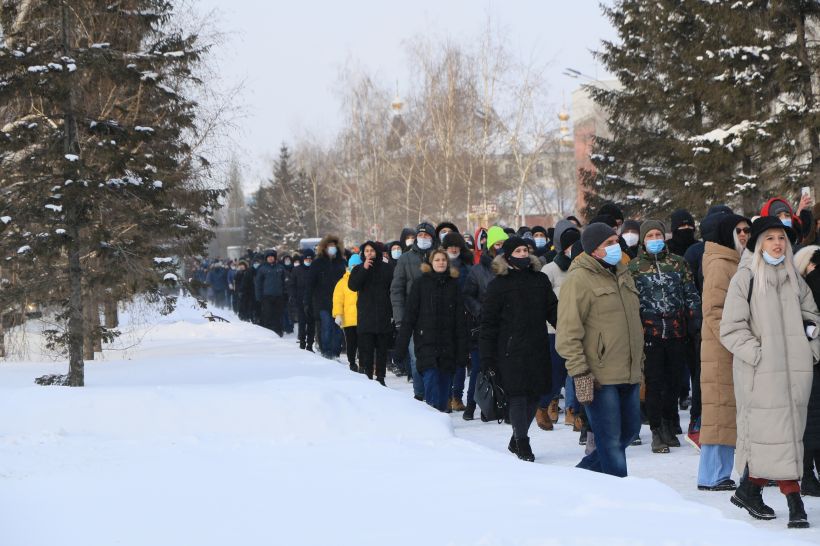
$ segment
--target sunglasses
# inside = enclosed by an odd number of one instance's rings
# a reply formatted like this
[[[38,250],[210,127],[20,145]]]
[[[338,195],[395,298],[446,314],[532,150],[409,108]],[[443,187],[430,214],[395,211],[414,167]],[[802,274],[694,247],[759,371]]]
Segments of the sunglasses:
[[[749,227],[745,227],[741,228],[735,228],[735,231],[738,235],[742,233],[746,234],[750,234],[751,232],[751,228]]]

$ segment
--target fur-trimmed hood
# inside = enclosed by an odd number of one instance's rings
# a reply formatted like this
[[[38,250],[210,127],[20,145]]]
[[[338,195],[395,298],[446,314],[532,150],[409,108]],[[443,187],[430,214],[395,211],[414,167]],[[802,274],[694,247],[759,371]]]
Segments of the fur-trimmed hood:
[[[336,257],[340,257],[344,258],[344,253],[345,251],[342,240],[338,237],[334,235],[326,235],[320,242],[317,246],[316,251],[317,256],[325,256],[325,249],[329,246],[334,244],[337,248],[337,253]]]
[[[420,267],[423,274],[430,274],[434,273],[431,265],[425,262],[423,262]],[[449,274],[451,278],[456,279],[461,275],[458,269],[451,266],[449,268]]]
[[[493,259],[492,266],[493,273],[498,276],[504,276],[508,274],[510,269],[509,263],[508,263],[503,254],[500,254]],[[530,254],[530,269],[537,272],[540,272],[542,265],[537,256]]]

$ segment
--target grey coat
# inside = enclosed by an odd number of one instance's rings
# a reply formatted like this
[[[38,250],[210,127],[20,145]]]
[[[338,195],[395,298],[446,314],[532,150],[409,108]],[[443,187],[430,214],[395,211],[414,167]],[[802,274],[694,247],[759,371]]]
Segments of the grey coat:
[[[422,275],[421,266],[426,256],[432,249],[423,251],[414,244],[411,249],[401,255],[396,264],[390,288],[390,297],[393,313],[393,319],[396,324],[401,324],[405,311],[406,302],[411,290],[414,281]]]
[[[820,318],[811,290],[797,274],[797,288],[793,286],[784,266],[766,266],[766,279],[755,279],[750,304],[748,298],[750,288],[752,253],[744,253],[740,266],[729,285],[720,326],[720,341],[733,355],[733,375],[737,414],[737,439],[734,469],[741,475],[748,464],[749,476],[777,480],[793,480],[802,478],[803,462],[803,437],[806,424],[808,402],[813,380],[813,366],[820,356],[820,339],[808,340],[803,325],[804,320],[820,324]],[[760,281],[766,283],[765,295],[758,291]]]

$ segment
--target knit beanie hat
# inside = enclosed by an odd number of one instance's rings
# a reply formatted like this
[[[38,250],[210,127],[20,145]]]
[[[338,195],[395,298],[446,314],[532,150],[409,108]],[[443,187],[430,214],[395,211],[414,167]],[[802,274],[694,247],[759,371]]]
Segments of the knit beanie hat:
[[[602,223],[611,227],[614,228],[617,226],[617,222],[613,216],[606,214],[600,214],[590,220],[590,224],[595,223]]]
[[[600,246],[605,241],[610,237],[616,234],[613,228],[604,223],[599,222],[595,222],[590,224],[586,227],[581,235],[581,240],[583,249],[586,253],[590,254]]]
[[[502,249],[503,254],[505,258],[509,258],[516,249],[521,246],[527,246],[527,241],[523,238],[516,235],[507,239],[504,243]]]
[[[540,226],[534,226],[531,231],[531,232],[533,236],[538,233],[541,233],[548,237],[548,233],[547,231],[544,227]]]
[[[442,247],[446,248],[453,247],[453,246],[457,247],[462,251],[466,249],[466,243],[462,235],[459,232],[453,231],[446,234],[443,240]]]
[[[426,222],[421,222],[416,228],[416,233],[425,233],[433,237],[437,237],[437,233],[434,227],[430,223]]]
[[[622,226],[622,233],[629,231],[637,232],[640,233],[641,223],[640,221],[629,219],[624,222]]]
[[[769,216],[776,216],[781,213],[786,213],[791,216],[792,212],[791,209],[787,203],[779,199],[773,201],[770,205],[768,210]]]
[[[645,238],[648,232],[655,229],[660,230],[665,239],[666,232],[664,224],[661,221],[649,219],[644,221],[641,225],[640,236],[640,243],[643,244]]]
[[[506,241],[509,237],[500,226],[493,226],[489,228],[487,235],[487,249],[492,248],[497,242],[502,241]]]
[[[619,206],[614,203],[610,202],[604,204],[599,210],[598,214],[611,216],[615,220],[619,220],[623,221],[624,217],[623,213]]]
[[[578,229],[574,228],[568,228],[561,233],[560,240],[560,249],[569,249],[576,242],[581,239],[581,235]]]
[[[677,209],[672,213],[671,218],[671,229],[673,232],[678,229],[682,225],[688,225],[694,228],[695,224],[693,216],[687,210],[683,209]]]

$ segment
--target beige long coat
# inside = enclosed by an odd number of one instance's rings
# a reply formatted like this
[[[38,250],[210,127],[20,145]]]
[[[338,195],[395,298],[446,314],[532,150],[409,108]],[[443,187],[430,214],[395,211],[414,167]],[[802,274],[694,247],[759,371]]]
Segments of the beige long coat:
[[[701,444],[736,446],[736,415],[733,373],[733,355],[720,343],[720,326],[728,289],[732,278],[737,271],[740,257],[735,250],[713,242],[706,242],[702,266],[704,276],[702,298],[703,320],[701,334],[701,374],[702,408],[700,438]]]
[[[804,330],[803,319],[820,324],[817,308],[810,290],[801,277],[797,276],[798,287],[793,287],[784,266],[770,266],[766,278],[755,280],[750,304],[747,300],[752,276],[750,254],[744,253],[740,266],[729,286],[721,322],[721,342],[733,355],[733,375],[737,414],[737,442],[735,456],[735,469],[740,475],[747,464],[750,476],[778,480],[800,479],[802,475],[803,447],[802,440],[806,423],[808,402],[813,378],[813,366],[820,355],[820,338],[809,342]],[[757,289],[760,282],[766,282],[766,294],[760,294]]]

